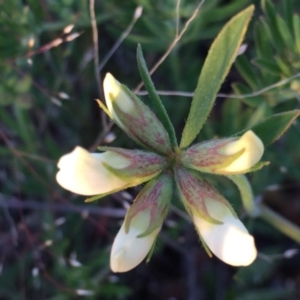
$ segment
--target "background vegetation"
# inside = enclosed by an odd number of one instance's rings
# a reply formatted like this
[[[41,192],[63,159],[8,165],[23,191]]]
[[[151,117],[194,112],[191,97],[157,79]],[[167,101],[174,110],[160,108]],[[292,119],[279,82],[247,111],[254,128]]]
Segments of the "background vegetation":
[[[89,299],[141,299],[176,300],[221,299],[264,300],[287,299],[295,300],[300,298],[300,268],[299,243],[285,235],[263,220],[250,218],[244,213],[238,192],[231,182],[225,179],[214,183],[232,204],[255,238],[259,253],[258,259],[249,267],[238,269],[226,265],[215,258],[209,258],[200,243],[192,224],[185,219],[180,202],[176,202],[166,221],[151,262],[124,274],[112,274],[109,268],[109,255],[110,247],[125,214],[125,209],[139,191],[139,187],[100,200],[96,203],[84,204],[84,197],[75,195],[61,189],[55,181],[56,163],[59,157],[80,145],[92,151],[102,144],[133,148],[138,147],[104,116],[94,99],[104,99],[100,80],[109,71],[120,81],[133,89],[140,83],[135,56],[137,43],[141,43],[149,69],[156,64],[179,34],[199,3],[195,0],[167,1],[133,0],[124,1],[112,0],[93,1],[77,0],[0,0],[0,68],[2,77],[0,86],[0,299],[42,299],[61,300],[85,297]],[[181,132],[189,109],[191,97],[170,95],[176,91],[193,92],[196,86],[200,70],[212,40],[230,17],[251,3],[256,4],[256,10],[245,40],[247,50],[237,58],[234,66],[222,87],[214,108],[198,140],[229,136],[274,114],[299,109],[300,75],[300,2],[295,0],[262,1],[246,0],[207,0],[166,59],[153,74],[153,80],[158,90],[168,91],[168,95],[162,97],[178,134]],[[296,120],[284,136],[266,149],[264,160],[271,161],[271,165],[249,176],[257,200],[265,203],[295,225],[300,227],[300,123]],[[136,7],[143,7],[142,16],[137,15]],[[95,50],[99,57],[99,63],[94,57]],[[147,96],[141,97],[148,105]]]

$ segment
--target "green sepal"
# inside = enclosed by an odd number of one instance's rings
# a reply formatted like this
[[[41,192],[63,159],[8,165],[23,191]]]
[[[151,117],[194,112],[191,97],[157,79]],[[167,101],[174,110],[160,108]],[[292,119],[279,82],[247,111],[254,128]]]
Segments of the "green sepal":
[[[210,184],[206,181],[202,179],[198,172],[191,170],[186,169],[182,167],[175,167],[175,178],[178,191],[182,201],[187,211],[191,217],[196,216],[210,223],[218,225],[223,224],[223,222],[214,218],[210,216],[207,210],[205,200],[215,201],[220,203],[227,207],[232,213],[237,218],[236,214],[231,206],[227,200]]]
[[[116,189],[106,193],[100,194],[87,198],[86,198],[84,202],[87,203],[95,201],[103,198],[111,194],[119,192],[128,188],[131,187],[135,186],[137,184],[130,184],[126,185],[126,186],[119,189]]]
[[[166,217],[168,213],[169,207],[169,205],[164,206],[166,207],[160,207],[161,211],[156,220],[156,218],[154,218],[154,222],[152,219],[152,224],[150,224],[146,231],[145,231],[137,236],[137,238],[142,238],[150,234],[155,230],[159,228],[161,228],[162,224]]]
[[[222,154],[222,147],[225,147],[227,143],[233,142],[236,139],[231,138],[229,139],[217,140],[213,140],[206,142],[199,143],[194,145],[181,154],[180,160],[181,164],[188,168],[196,170],[201,172],[217,174],[228,174],[228,172],[223,172],[218,170],[225,168],[237,159],[244,153],[245,149],[242,149],[236,153],[231,155],[226,155]]]
[[[146,258],[146,263],[149,263],[151,259],[154,252],[158,237],[158,235],[157,235],[152,245],[148,254]]]
[[[125,181],[136,182],[140,183],[146,181],[147,181],[156,176],[167,166],[167,160],[163,157],[159,155],[154,153],[141,150],[131,150],[114,147],[98,147],[99,150],[113,152],[127,159],[131,163],[127,166],[122,168],[117,168],[110,166],[110,163],[102,162],[103,166],[112,173]]]
[[[130,224],[132,219],[138,214],[142,212],[146,212],[150,214],[149,220],[149,224],[146,230],[136,237],[141,238],[150,234],[155,230],[161,227],[168,212],[170,204],[173,191],[173,184],[171,176],[171,173],[168,171],[153,179],[147,183],[138,195],[131,206],[126,215],[125,222],[125,232],[129,231]]]
[[[135,108],[135,112],[131,114],[128,114],[122,111],[114,101],[112,103],[113,108],[120,121],[122,125],[121,129],[125,131],[127,135],[137,143],[146,148],[154,152],[161,154],[168,154],[172,152],[172,148],[169,136],[165,128],[161,122],[150,108],[143,103],[133,92],[128,89],[125,85],[121,84],[121,87],[125,92],[132,100],[134,104]]]
[[[105,105],[100,101],[102,100],[96,99],[95,99],[97,102],[100,108],[112,119],[112,117],[109,111]]]
[[[195,228],[197,232],[202,245],[205,251],[211,259],[213,257],[212,253],[204,240],[200,232],[196,226],[195,227]]]
[[[256,164],[247,170],[246,170],[242,173],[248,173],[255,172],[262,169],[264,167],[269,165],[271,163],[268,161],[263,161],[256,163]]]

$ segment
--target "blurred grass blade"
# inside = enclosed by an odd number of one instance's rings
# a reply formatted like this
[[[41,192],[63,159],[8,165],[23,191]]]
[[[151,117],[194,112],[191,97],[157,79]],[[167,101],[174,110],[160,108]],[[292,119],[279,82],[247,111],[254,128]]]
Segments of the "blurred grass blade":
[[[149,72],[145,62],[141,46],[142,45],[138,44],[137,51],[137,58],[138,68],[146,89],[151,100],[153,104],[155,112],[157,116],[164,126],[168,133],[173,147],[177,147],[177,141],[175,133],[175,131],[167,113],[163,104],[156,91]]]
[[[285,44],[286,48],[286,49],[290,49],[292,51],[295,47],[293,39],[293,31],[290,30],[287,23],[283,19],[281,16],[277,15],[276,17],[279,31]]]
[[[286,77],[289,77],[293,75],[291,68],[290,70],[290,65],[289,63],[284,61],[284,59],[280,56],[274,56],[274,59],[277,64],[277,65],[280,69],[282,74],[283,73]]]
[[[294,34],[293,27],[293,7],[292,0],[285,0],[284,2],[283,0],[284,8],[284,18],[287,24],[289,31],[292,35]]]
[[[272,115],[272,111],[269,104],[265,101],[262,101],[260,105],[255,109],[252,114],[250,114],[247,120],[247,122],[246,127],[252,127],[259,123],[262,120]]]
[[[264,71],[270,74],[275,75],[279,77],[280,76],[281,70],[278,65],[273,61],[275,60],[270,60],[263,58],[258,58],[254,60],[253,59],[253,64],[257,66],[263,70]]]
[[[293,110],[287,112],[276,114],[272,116],[265,119],[252,127],[245,130],[240,133],[241,134],[250,129],[254,131],[257,136],[261,139],[265,146],[269,145],[281,137],[292,124],[297,117],[300,116],[300,110]]]
[[[254,27],[254,33],[255,45],[258,57],[260,58],[267,57],[271,57],[272,55],[272,49],[269,41],[268,40],[269,36],[265,33],[264,26],[264,25],[257,21]]]
[[[293,17],[294,37],[295,39],[296,49],[299,55],[300,53],[300,18],[299,16],[295,14]]]
[[[238,56],[235,62],[235,65],[239,72],[242,76],[244,79],[253,90],[260,88],[259,80],[258,79],[257,74],[254,73],[252,66],[249,62],[248,58],[247,58],[243,55],[239,56]]]
[[[241,101],[251,107],[258,107],[261,103],[265,101],[265,99],[261,96],[257,96],[255,97],[251,97],[247,98],[247,97],[240,99]],[[252,90],[247,86],[241,83],[235,83],[231,85],[235,95],[236,94],[240,95],[243,94],[248,94],[252,92]],[[239,113],[238,111],[237,113]],[[233,115],[232,117],[234,117]],[[236,99],[235,100],[236,102]]]
[[[271,224],[280,231],[297,242],[298,243],[300,243],[300,227],[288,220],[283,217],[276,212],[269,208],[265,205],[260,203],[259,208],[261,212],[261,217]]]
[[[236,55],[244,36],[254,9],[254,6],[252,5],[233,17],[223,28],[214,41],[209,51],[201,72],[195,93],[192,101],[190,110],[186,124],[183,131],[180,147],[184,148],[190,145],[199,133],[211,110],[215,100],[216,95],[219,90],[222,83],[235,59]]]
[[[278,25],[276,16],[276,12],[275,8],[271,2],[272,1],[266,0],[264,1],[263,2],[263,9],[265,12],[268,18],[270,31],[271,31],[273,43],[278,52],[282,53],[284,46],[285,46],[278,28]]]

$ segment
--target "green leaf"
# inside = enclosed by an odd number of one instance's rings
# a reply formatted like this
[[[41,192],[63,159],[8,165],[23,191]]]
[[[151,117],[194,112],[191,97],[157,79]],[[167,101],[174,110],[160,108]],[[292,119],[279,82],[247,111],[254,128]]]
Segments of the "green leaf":
[[[247,97],[240,99],[241,101],[251,107],[255,107],[254,108],[258,106],[263,102],[266,100],[260,95],[259,96],[251,97],[247,98]],[[252,90],[248,87],[241,83],[234,83],[233,85],[232,83],[232,88],[235,94],[241,95],[242,94],[248,94],[252,93]],[[234,100],[237,101],[237,99]]]
[[[237,99],[231,99],[229,98],[224,101],[224,103],[222,107],[222,115],[220,127],[221,132],[221,136],[227,136],[233,134],[239,130],[239,129],[245,127],[240,124],[242,120],[241,118],[236,118],[236,115],[241,113],[242,109],[242,102]]]
[[[286,62],[279,56],[275,56],[274,59],[276,62],[281,71],[285,76],[289,77],[293,75],[292,70],[290,68],[290,64]]]
[[[249,117],[247,121],[247,127],[252,127],[257,124],[262,120],[272,115],[272,111],[269,105],[266,101],[265,101],[261,103]]]
[[[286,48],[291,50],[294,49],[293,32],[292,30],[291,32],[288,26],[283,19],[283,18],[278,15],[276,16],[277,20],[278,28],[282,38],[285,44]]]
[[[264,31],[266,31],[264,26],[265,25],[260,22],[256,22],[255,26],[254,27],[254,33],[255,45],[257,53],[259,58],[267,57],[271,57],[272,55],[272,49],[269,40],[268,41],[269,37],[268,34]]]
[[[140,74],[143,81],[146,89],[147,89],[149,97],[153,103],[154,109],[158,117],[164,126],[169,135],[171,142],[173,147],[177,147],[177,141],[175,131],[173,126],[166,111],[164,106],[155,89],[155,87],[151,79],[150,74],[146,65],[143,54],[140,44],[138,44],[137,51],[137,61]]]
[[[239,56],[238,56],[235,62],[235,65],[237,69],[244,79],[253,90],[258,89],[260,86],[259,81],[257,75],[253,70],[252,66],[247,58],[243,55]]]
[[[214,41],[209,51],[203,66],[192,102],[188,118],[183,131],[180,147],[184,148],[190,145],[196,137],[202,128],[211,110],[215,100],[216,95],[219,90],[222,83],[228,73],[230,68],[236,57],[237,52],[244,36],[254,9],[254,6],[252,5],[233,17],[223,28]]]
[[[284,2],[283,0],[284,8],[284,18],[286,22],[290,32],[293,36],[294,31],[293,28],[293,7],[292,0],[285,0]]]
[[[269,145],[281,137],[285,132],[292,124],[296,118],[300,115],[300,110],[294,110],[286,112],[277,114],[269,117],[250,128],[247,129],[241,132],[241,134],[250,129],[254,131],[257,136],[261,139],[265,146]]]
[[[257,66],[263,70],[269,73],[270,74],[274,75],[279,76],[281,72],[281,70],[275,62],[264,58],[258,58],[254,60],[253,59],[253,64]]]

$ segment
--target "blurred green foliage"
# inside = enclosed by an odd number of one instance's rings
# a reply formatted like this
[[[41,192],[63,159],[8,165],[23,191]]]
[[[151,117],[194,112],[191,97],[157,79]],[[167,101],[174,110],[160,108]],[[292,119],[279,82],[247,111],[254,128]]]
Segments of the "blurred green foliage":
[[[181,205],[171,211],[155,253],[150,263],[139,267],[127,274],[112,274],[109,269],[109,249],[122,219],[117,212],[127,198],[121,193],[99,201],[96,206],[88,204],[82,207],[84,199],[62,190],[55,181],[57,159],[77,145],[91,149],[95,142],[107,144],[105,126],[106,122],[93,98],[100,98],[93,65],[93,45],[89,1],[81,0],[10,0],[0,0],[0,66],[2,78],[0,82],[0,223],[0,267],[0,299],[50,299],[54,300],[75,299],[80,296],[90,299],[250,299],[256,300],[299,299],[300,273],[299,254],[290,258],[275,256],[289,249],[299,249],[299,245],[261,220],[246,219],[247,226],[254,235],[261,255],[253,265],[239,270],[226,266],[215,259],[209,259],[200,245],[193,227],[177,213]],[[257,4],[255,14],[245,40],[248,47],[245,53],[237,57],[235,65],[219,92],[238,96],[255,92],[299,73],[300,49],[300,2],[295,0],[231,0],[211,0],[205,2],[201,10],[177,45],[152,77],[158,90],[179,91],[194,91],[202,65],[212,40],[230,17],[251,3]],[[133,88],[140,82],[135,55],[137,43],[141,43],[148,67],[154,65],[173,41],[176,33],[176,1],[132,0],[128,1],[104,0],[95,2],[100,62],[129,24],[137,6],[143,6],[143,13],[127,37],[101,71],[101,77],[108,71],[123,83]],[[256,196],[299,227],[300,211],[300,125],[297,119],[284,136],[276,143],[267,148],[264,158],[272,164],[249,176]],[[203,140],[219,136],[228,136],[259,123],[267,117],[299,108],[300,78],[295,79],[252,97],[219,97],[207,123],[197,140]],[[178,136],[182,131],[190,105],[190,98],[169,95],[162,98]],[[235,187],[226,179],[217,182],[212,176],[212,181],[234,206],[239,215],[243,213],[239,195]],[[198,2],[194,0],[181,0],[179,14],[180,30],[193,13]],[[137,147],[117,127],[111,130],[117,137],[111,145],[127,148]],[[75,24],[71,32],[63,32],[69,24]],[[127,191],[133,196],[137,194],[137,188]],[[71,39],[73,33],[81,34]]]

